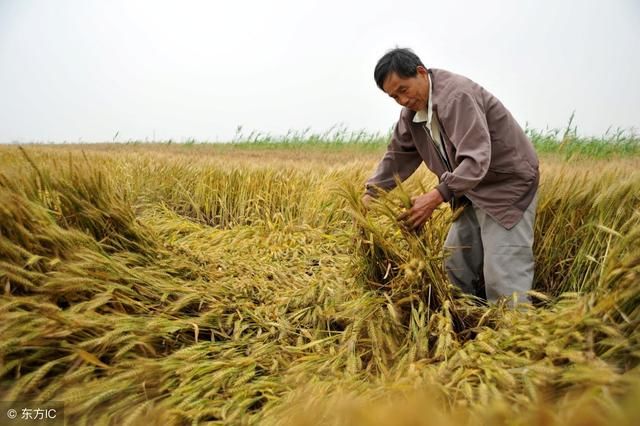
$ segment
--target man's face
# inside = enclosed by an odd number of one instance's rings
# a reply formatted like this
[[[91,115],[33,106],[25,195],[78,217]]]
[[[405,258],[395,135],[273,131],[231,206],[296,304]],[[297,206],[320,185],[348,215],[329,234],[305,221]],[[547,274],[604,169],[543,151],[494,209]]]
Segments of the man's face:
[[[403,78],[399,76],[394,72],[390,73],[385,80],[383,84],[383,90],[399,104],[414,111],[418,111],[425,108],[428,100],[429,86],[427,70],[423,66],[418,66],[416,76],[408,78]]]

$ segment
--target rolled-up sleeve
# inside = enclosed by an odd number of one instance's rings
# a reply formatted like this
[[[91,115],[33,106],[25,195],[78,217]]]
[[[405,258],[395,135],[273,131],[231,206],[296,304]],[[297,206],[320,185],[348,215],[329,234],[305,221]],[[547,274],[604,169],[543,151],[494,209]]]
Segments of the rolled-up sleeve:
[[[391,141],[383,158],[378,165],[376,170],[366,183],[366,193],[374,197],[378,195],[378,190],[383,190],[387,191],[396,187],[396,179],[403,181],[413,174],[422,162],[422,158],[416,149],[410,130],[401,115],[392,133]]]
[[[445,172],[441,177],[441,183],[438,188],[447,202],[453,195],[460,197],[477,186],[485,176],[489,168],[491,157],[491,140],[485,114],[476,100],[468,93],[460,93],[447,104],[447,121],[443,123],[450,141],[455,148],[455,162],[458,166],[451,172]]]

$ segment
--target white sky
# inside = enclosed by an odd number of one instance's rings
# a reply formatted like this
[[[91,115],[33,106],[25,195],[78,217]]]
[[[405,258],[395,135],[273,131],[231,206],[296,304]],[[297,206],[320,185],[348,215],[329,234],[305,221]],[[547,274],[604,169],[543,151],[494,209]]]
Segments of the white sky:
[[[501,99],[521,124],[540,129],[564,127],[575,109],[579,134],[602,135],[608,127],[640,130],[640,0],[595,0],[371,1],[324,0],[214,1],[0,0],[0,142],[59,141],[111,141],[118,131],[118,140],[147,139],[166,140],[230,140],[239,124],[246,129],[281,134],[290,129],[322,131],[340,123],[354,130],[387,131],[397,119],[400,108],[374,85],[373,70],[379,57],[395,45],[413,48],[427,66],[451,70],[475,80]]]

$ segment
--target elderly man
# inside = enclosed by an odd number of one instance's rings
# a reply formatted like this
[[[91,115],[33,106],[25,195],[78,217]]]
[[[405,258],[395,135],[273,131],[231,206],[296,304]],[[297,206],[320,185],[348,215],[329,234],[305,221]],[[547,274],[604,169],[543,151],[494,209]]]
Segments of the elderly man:
[[[465,292],[495,301],[502,296],[516,296],[520,302],[527,302],[526,292],[531,289],[534,271],[533,232],[539,178],[538,161],[533,145],[510,113],[498,99],[478,84],[465,77],[440,69],[427,69],[412,50],[396,48],[386,53],[377,63],[374,74],[377,86],[403,107],[386,153],[372,176],[366,183],[365,204],[377,195],[377,189],[390,190],[396,185],[396,175],[401,180],[408,179],[422,162],[439,178],[439,184],[428,192],[413,198],[412,207],[400,217],[408,226],[418,229],[429,219],[433,211],[444,202],[450,202],[453,208],[462,207],[464,211],[452,225],[445,243],[449,253],[445,265],[449,278]]]

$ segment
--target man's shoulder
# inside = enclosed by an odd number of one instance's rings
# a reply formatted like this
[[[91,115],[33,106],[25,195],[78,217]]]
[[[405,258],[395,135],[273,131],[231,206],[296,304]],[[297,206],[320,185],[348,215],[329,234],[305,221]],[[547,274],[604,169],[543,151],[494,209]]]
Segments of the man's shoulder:
[[[452,100],[458,98],[464,94],[469,94],[475,97],[481,89],[481,86],[476,83],[468,77],[443,69],[431,68],[434,103],[439,104],[446,104]]]
[[[436,69],[432,68],[433,100],[433,104],[437,106],[439,116],[443,118],[449,115],[451,111],[455,110],[461,103],[474,102],[479,105],[484,104],[487,98],[493,96],[476,82],[465,76],[441,69]]]
[[[460,84],[477,84],[472,80],[465,76],[448,70],[437,68],[430,68],[430,70],[434,84],[434,85],[441,84],[443,85],[455,83]]]

